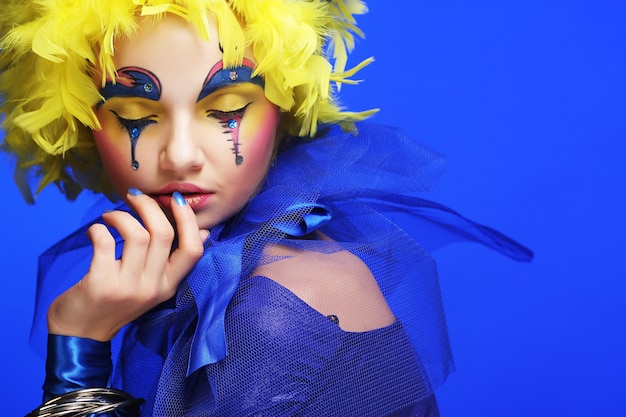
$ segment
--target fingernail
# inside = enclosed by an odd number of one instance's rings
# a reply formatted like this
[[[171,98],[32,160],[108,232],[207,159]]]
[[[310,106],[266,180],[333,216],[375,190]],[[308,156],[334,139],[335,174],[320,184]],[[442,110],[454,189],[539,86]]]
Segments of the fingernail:
[[[135,188],[129,188],[128,191],[129,194],[133,196],[138,196],[144,193],[141,192],[141,191]]]
[[[187,204],[186,201],[180,192],[176,191],[174,192],[173,192],[172,196],[175,202],[178,206],[183,206]]]

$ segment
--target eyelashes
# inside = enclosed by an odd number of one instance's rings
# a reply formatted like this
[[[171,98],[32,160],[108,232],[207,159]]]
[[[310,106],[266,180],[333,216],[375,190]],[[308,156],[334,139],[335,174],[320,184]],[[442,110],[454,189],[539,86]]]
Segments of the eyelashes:
[[[131,139],[132,140],[136,140],[145,127],[151,124],[157,123],[156,116],[152,115],[136,119],[130,119],[122,117],[115,110],[110,110],[117,118],[121,127],[127,131]],[[233,119],[240,120],[243,116],[250,102],[241,108],[235,110],[229,111],[210,110],[206,111],[206,116],[215,119],[222,123],[222,124]],[[230,123],[230,129],[234,128],[233,123]]]
[[[250,103],[238,109],[232,111],[206,110],[206,116],[217,120],[224,130],[222,133],[229,135],[228,141],[232,142],[231,150],[235,157],[235,165],[241,165],[244,159],[240,152],[239,133],[239,127],[246,110]],[[136,158],[136,147],[140,134],[147,126],[157,123],[157,115],[152,115],[136,119],[130,119],[122,117],[115,110],[110,110],[116,117],[121,127],[126,130],[129,136],[131,148],[131,166],[133,170],[138,170],[139,164]]]
[[[208,117],[216,119],[221,122],[230,119],[237,118],[241,119],[250,103],[249,103],[241,108],[231,111],[208,110],[206,113]]]
[[[153,115],[142,118],[136,119],[128,119],[121,116],[115,111],[111,110],[111,111],[117,118],[122,127],[128,132],[131,139],[136,139],[144,128],[151,124],[156,123],[155,116]]]

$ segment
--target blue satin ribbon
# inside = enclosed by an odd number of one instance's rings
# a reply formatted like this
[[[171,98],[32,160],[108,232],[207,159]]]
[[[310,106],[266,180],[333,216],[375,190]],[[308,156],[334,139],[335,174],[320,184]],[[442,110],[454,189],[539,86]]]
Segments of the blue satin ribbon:
[[[291,205],[286,210],[288,214],[286,218],[281,218],[272,222],[273,226],[288,235],[300,237],[305,236],[320,228],[332,219],[332,212],[328,206],[322,204],[300,203]],[[290,214],[297,212],[299,221],[294,221]]]
[[[50,334],[48,338],[48,353],[46,363],[46,378],[43,386],[44,392],[44,402],[56,396],[80,389],[88,388],[107,387],[112,367],[111,358],[111,342],[101,342],[90,339],[70,336],[65,336]]]

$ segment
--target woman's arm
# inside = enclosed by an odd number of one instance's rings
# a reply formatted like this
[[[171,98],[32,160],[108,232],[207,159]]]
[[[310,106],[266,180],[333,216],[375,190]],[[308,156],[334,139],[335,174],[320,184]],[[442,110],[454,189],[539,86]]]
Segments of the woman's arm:
[[[172,199],[172,210],[177,233],[157,203],[149,197],[136,192],[129,193],[128,200],[143,221],[143,225],[129,213],[118,211],[104,213],[103,218],[108,226],[116,228],[124,240],[124,248],[121,259],[117,260],[115,256],[115,241],[105,225],[99,224],[90,227],[87,234],[93,245],[93,256],[88,273],[75,285],[55,299],[48,312],[48,352],[46,366],[46,380],[43,387],[45,401],[64,394],[90,388],[103,388],[108,386],[111,370],[110,341],[121,328],[156,305],[172,297],[175,293],[178,285],[202,254],[202,244],[209,232],[199,230],[193,212],[183,199]],[[177,246],[172,252],[172,246],[176,236]]]

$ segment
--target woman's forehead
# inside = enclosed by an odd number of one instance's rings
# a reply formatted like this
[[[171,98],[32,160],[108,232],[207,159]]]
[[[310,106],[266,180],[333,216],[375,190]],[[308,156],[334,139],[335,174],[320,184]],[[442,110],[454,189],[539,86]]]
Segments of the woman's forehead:
[[[208,27],[208,37],[201,36],[196,28],[191,22],[170,13],[166,13],[158,19],[151,17],[143,17],[138,20],[138,29],[130,35],[118,38],[114,42],[113,62],[117,68],[135,65],[146,67],[145,63],[154,61],[156,57],[167,55],[174,57],[174,54],[189,51],[195,52],[204,51],[211,54],[216,58],[223,56],[215,18]],[[170,64],[177,65],[176,61]],[[199,54],[198,59],[203,59]]]
[[[138,95],[150,98],[160,91],[170,89],[174,85],[178,88],[194,88],[199,100],[223,87],[243,82],[251,82],[263,87],[263,78],[254,74],[255,60],[251,48],[246,48],[240,64],[228,67],[224,66],[224,52],[221,44],[215,19],[209,26],[208,39],[200,35],[192,23],[176,15],[166,14],[160,19],[148,19],[144,18],[139,21],[139,29],[131,36],[118,39],[114,44],[115,52],[112,60],[116,71],[115,77],[108,77],[103,88],[107,93],[122,90],[127,93],[132,90]],[[122,86],[111,87],[119,82]],[[143,92],[142,85],[149,90]]]

